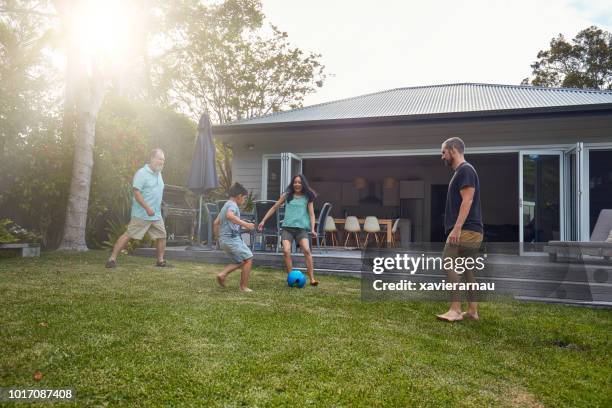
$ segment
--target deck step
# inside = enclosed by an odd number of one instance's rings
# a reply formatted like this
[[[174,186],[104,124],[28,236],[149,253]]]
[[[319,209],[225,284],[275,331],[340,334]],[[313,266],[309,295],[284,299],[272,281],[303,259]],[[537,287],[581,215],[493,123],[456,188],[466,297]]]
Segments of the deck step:
[[[521,257],[508,255],[494,256],[488,257],[486,273],[482,272],[476,276],[480,282],[494,281],[498,292],[512,293],[517,299],[525,300],[596,306],[612,306],[612,265],[602,264],[587,265],[576,263],[550,263],[547,257]],[[361,251],[330,251],[326,253],[313,253],[316,273],[359,278],[361,274],[362,266]],[[192,251],[181,248],[167,248],[166,258],[215,264],[224,264],[230,261],[225,253],[217,250],[207,251]],[[256,253],[256,266],[274,268],[285,270],[282,253],[271,253]],[[405,274],[396,274],[398,279],[408,277],[416,282],[439,282],[446,277],[444,271],[429,271],[413,275]],[[296,268],[305,270],[305,261],[302,254],[294,254],[293,263]],[[140,248],[135,251],[135,255],[155,257],[155,248]]]

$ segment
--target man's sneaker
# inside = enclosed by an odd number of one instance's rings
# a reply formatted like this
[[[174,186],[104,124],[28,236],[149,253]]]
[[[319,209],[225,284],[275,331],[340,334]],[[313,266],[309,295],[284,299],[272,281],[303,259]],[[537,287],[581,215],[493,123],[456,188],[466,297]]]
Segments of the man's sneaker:
[[[108,260],[106,263],[105,267],[108,268],[116,268],[117,266],[116,261],[112,260]]]

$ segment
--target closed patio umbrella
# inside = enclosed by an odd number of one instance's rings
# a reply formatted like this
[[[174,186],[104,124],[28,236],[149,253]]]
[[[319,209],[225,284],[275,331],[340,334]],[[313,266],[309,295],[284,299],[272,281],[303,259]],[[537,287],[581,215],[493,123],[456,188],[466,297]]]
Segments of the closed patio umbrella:
[[[197,232],[198,241],[201,241],[200,232],[202,219],[202,197],[205,192],[218,186],[215,155],[215,147],[212,134],[210,118],[207,113],[203,113],[199,121],[195,149],[187,182],[187,188],[199,195],[198,234]],[[209,224],[208,233],[208,244],[210,245],[212,229]]]

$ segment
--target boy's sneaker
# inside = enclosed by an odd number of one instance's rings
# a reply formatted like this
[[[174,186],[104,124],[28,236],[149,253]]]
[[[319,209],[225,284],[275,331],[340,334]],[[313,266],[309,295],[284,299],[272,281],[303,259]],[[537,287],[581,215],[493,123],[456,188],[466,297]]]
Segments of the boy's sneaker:
[[[108,260],[106,263],[105,267],[108,268],[116,268],[117,266],[116,261],[112,260]]]

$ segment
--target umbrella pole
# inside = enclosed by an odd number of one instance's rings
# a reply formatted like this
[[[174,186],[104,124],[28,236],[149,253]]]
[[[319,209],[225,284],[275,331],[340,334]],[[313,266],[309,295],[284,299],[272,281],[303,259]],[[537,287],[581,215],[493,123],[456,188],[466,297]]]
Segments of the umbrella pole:
[[[202,242],[201,230],[202,222],[202,210],[203,194],[200,194],[199,201],[199,206],[197,228],[198,228],[197,235],[197,244],[193,244],[185,249],[190,250],[200,251],[207,250],[211,250],[212,248],[210,244],[211,238],[211,223],[209,219],[208,226],[207,237],[208,240],[207,245],[203,245]]]
[[[202,194],[200,194],[199,199],[199,210],[198,229],[197,236],[198,240],[198,243],[201,244],[201,232],[202,212]]]

